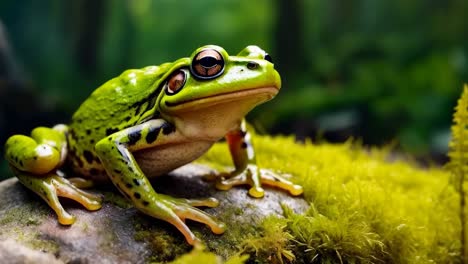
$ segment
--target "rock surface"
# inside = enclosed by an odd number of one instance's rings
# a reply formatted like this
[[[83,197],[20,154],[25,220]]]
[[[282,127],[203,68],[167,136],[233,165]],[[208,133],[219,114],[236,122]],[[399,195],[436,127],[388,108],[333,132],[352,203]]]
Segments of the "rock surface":
[[[9,179],[0,183],[0,258],[3,263],[137,263],[168,261],[190,250],[183,237],[175,228],[164,222],[144,215],[136,210],[111,187],[92,191],[105,194],[105,201],[101,210],[90,212],[72,201],[63,201],[66,210],[77,217],[76,223],[69,227],[59,225],[53,211],[36,195],[25,188],[15,179]],[[242,240],[259,229],[259,225],[262,219],[270,214],[279,215],[283,213],[280,203],[284,203],[297,212],[304,212],[309,205],[301,198],[294,198],[285,193],[272,189],[268,189],[263,199],[254,199],[248,196],[246,188],[235,188],[227,192],[215,190],[212,183],[203,181],[201,177],[213,171],[201,165],[188,165],[153,181],[156,191],[177,197],[192,198],[216,197],[220,202],[220,206],[216,208],[203,209],[227,224],[227,231],[222,235],[215,235],[204,225],[193,222],[188,222],[189,227],[206,245],[208,249],[223,257],[229,256],[238,251],[238,247]]]

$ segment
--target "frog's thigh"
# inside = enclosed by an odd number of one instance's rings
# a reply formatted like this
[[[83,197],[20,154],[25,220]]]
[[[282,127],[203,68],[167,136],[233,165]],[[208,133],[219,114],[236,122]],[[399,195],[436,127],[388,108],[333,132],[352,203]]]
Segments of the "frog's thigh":
[[[66,128],[63,124],[54,128],[38,127],[31,132],[31,136],[15,135],[8,139],[5,145],[5,157],[11,165],[20,170],[39,175],[47,173],[56,168],[64,161],[66,154],[66,141],[65,132]]]
[[[7,140],[6,146],[6,158],[9,162],[13,172],[22,184],[37,194],[48,203],[51,208],[55,211],[61,224],[68,225],[74,222],[75,218],[64,210],[58,199],[59,196],[70,198],[80,203],[89,210],[98,210],[101,206],[99,197],[81,191],[66,179],[56,174],[56,169],[59,168],[66,158],[66,150],[67,144],[65,134],[68,128],[64,125],[58,125],[53,128],[39,127],[33,130],[30,137],[21,135],[14,135]]]

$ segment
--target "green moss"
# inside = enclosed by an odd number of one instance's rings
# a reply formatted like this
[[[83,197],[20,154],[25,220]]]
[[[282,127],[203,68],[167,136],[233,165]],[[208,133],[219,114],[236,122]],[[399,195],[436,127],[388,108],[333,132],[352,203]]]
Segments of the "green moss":
[[[167,224],[167,228],[161,228],[160,226],[156,226],[141,219],[135,226],[135,232],[134,237],[135,241],[144,242],[149,246],[150,251],[152,254],[146,261],[155,263],[160,262],[166,262],[189,251],[190,249],[189,245],[184,242],[182,237],[179,233],[178,235],[172,232],[168,231],[169,230],[177,231],[170,228],[168,224]],[[173,246],[175,245],[181,245],[179,246]],[[164,223],[161,225],[166,225]]]
[[[39,232],[31,232],[31,230],[36,230],[38,225],[40,225],[45,218],[49,209],[46,204],[41,204],[42,200],[41,201],[25,204],[20,207],[14,207],[4,211],[0,217],[0,224],[2,227],[0,234],[4,237],[13,237],[17,240],[23,243],[32,249],[40,251],[47,252],[54,254],[58,252],[59,248],[58,244],[52,240],[46,237],[43,237]]]
[[[293,237],[288,231],[284,231],[287,226],[286,219],[273,216],[271,216],[264,219],[261,226],[262,227],[261,236],[255,235],[249,235],[241,245],[242,252],[246,253],[250,253],[258,259],[267,260],[265,263],[288,263],[295,260],[295,256],[292,250],[291,240]]]
[[[102,241],[100,244],[100,250],[105,254],[110,251],[113,250],[113,245],[117,242],[118,238],[117,234],[112,230],[101,230],[97,231],[99,233],[99,237],[102,237]],[[109,219],[105,221],[109,222],[105,225],[110,225],[110,221],[112,221]]]
[[[82,231],[86,233],[87,232],[89,231],[89,225],[85,222],[83,222],[82,226],[81,224],[82,230]]]
[[[169,263],[174,264],[190,264],[194,263],[213,264],[223,264],[221,263],[230,264],[243,264],[247,260],[248,256],[244,255],[236,255],[224,262],[221,257],[213,253],[204,251],[204,249],[195,247],[192,251],[181,256],[172,262]]]
[[[55,254],[59,251],[60,247],[56,242],[50,239],[43,238],[40,234],[38,234],[38,233],[34,235],[34,239],[27,239],[23,240],[28,242],[27,243],[31,248],[39,251],[51,253],[51,254]]]
[[[201,240],[206,242],[208,249],[215,252],[220,256],[226,259],[242,251],[244,240],[251,238],[260,237],[263,230],[251,221],[249,221],[242,217],[243,210],[239,211],[239,207],[234,205],[230,206],[224,205],[224,209],[220,221],[230,222],[226,232],[222,235],[222,239],[217,239],[217,235],[199,233],[195,231],[194,232]],[[245,253],[249,253],[246,250]]]
[[[24,225],[28,226],[33,225],[39,225],[45,213],[41,213],[45,210],[37,210],[38,207],[45,206],[40,204],[27,204],[21,207],[14,207],[4,212],[0,219],[0,225],[4,226],[13,223],[17,225]],[[36,213],[30,213],[34,211]]]
[[[395,159],[388,148],[364,148],[360,145],[349,142],[342,144],[315,144],[309,141],[302,144],[295,143],[293,137],[279,137],[255,136],[254,140],[259,166],[293,175],[291,180],[304,186],[304,197],[312,206],[310,210],[302,215],[286,210],[287,226],[279,220],[277,230],[282,230],[282,235],[289,234],[293,237],[281,246],[288,250],[293,244],[293,251],[306,253],[300,255],[296,254],[296,263],[456,263],[460,253],[459,229],[457,194],[449,183],[450,173],[438,168],[420,168],[410,161]],[[219,166],[230,167],[232,162],[225,143],[215,145],[207,154],[198,161],[204,163],[215,163]],[[273,240],[265,243],[254,243],[249,246],[256,252],[267,251],[279,237],[257,237],[253,236],[250,241]],[[279,259],[288,260],[283,256]]]

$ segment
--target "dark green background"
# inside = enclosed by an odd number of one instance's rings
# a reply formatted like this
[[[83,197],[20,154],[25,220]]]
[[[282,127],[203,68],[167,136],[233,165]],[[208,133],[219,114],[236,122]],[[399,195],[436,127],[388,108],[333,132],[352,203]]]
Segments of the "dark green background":
[[[249,120],[262,132],[296,134],[298,138],[323,138],[333,141],[343,141],[352,136],[368,144],[383,144],[394,141],[404,151],[420,156],[442,157],[446,150],[453,107],[468,77],[468,20],[465,16],[468,10],[468,0],[431,1],[417,0],[378,1],[374,0],[218,0],[174,1],[167,0],[109,1],[80,0],[72,1],[18,1],[2,0],[0,4],[0,18],[9,41],[9,52],[0,55],[0,145],[11,133],[26,133],[34,126],[66,122],[76,108],[100,84],[129,68],[138,68],[189,56],[194,49],[204,44],[218,44],[233,55],[249,44],[259,45],[270,53],[283,78],[283,90],[275,100],[258,108],[249,116]]]

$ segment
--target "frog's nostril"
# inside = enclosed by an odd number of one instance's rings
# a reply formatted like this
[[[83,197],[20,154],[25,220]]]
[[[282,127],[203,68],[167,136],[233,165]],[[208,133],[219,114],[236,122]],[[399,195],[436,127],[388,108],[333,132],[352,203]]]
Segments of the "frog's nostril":
[[[247,63],[247,67],[248,69],[253,70],[259,67],[259,64],[255,62],[251,61]]]

